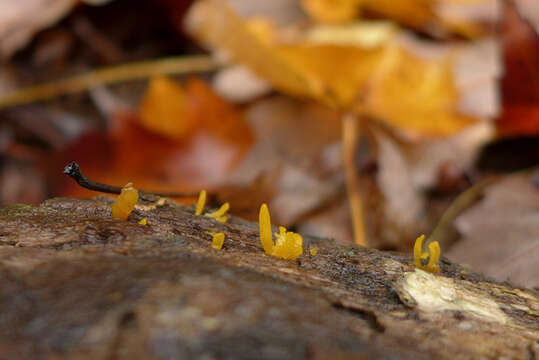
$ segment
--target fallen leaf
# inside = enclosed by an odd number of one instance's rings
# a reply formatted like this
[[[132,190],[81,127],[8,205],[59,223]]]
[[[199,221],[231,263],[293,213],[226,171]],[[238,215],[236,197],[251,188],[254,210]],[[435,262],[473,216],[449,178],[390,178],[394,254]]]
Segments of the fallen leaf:
[[[290,226],[305,214],[321,206],[342,190],[343,178],[339,153],[337,157],[338,167],[334,166],[331,156],[327,155],[325,150],[333,148],[340,138],[340,126],[337,112],[311,101],[300,101],[278,96],[256,102],[246,110],[246,118],[252,129],[256,139],[254,145],[238,167],[231,173],[227,191],[222,193],[220,201],[229,201],[233,204],[240,201],[241,213],[251,218],[258,216],[258,208],[261,202],[267,202],[272,210],[272,217],[280,224]],[[246,199],[240,200],[242,193],[259,202],[249,204]]]
[[[344,244],[353,244],[354,242],[352,231],[352,227],[348,203],[344,197],[339,197],[335,202],[324,207],[323,211],[318,212],[302,220],[297,226],[298,232],[302,234],[324,238],[334,239],[337,243]]]
[[[328,23],[332,24],[337,23],[341,23],[351,21],[358,17],[359,11],[360,0],[302,0],[301,3],[308,14],[317,21],[324,23]]]
[[[273,48],[257,37],[255,33],[251,32],[243,20],[222,1],[204,0],[196,2],[190,10],[185,20],[185,26],[187,31],[198,38],[202,43],[211,48],[223,50],[229,56],[241,63],[247,64],[254,72],[271,81],[272,85],[279,89],[293,94],[306,96],[321,97],[324,91],[323,86],[320,82],[306,74],[303,70],[288,62],[281,55],[276,53]]]
[[[504,20],[502,26],[502,43],[504,55],[505,70],[502,84],[503,112],[497,124],[499,135],[504,136],[535,135],[539,134],[539,35],[531,25],[521,18],[512,2],[504,2]]]
[[[534,0],[515,0],[519,12],[523,17],[529,21],[532,26],[534,26],[536,32],[539,33],[539,3]]]
[[[70,11],[80,1],[76,0],[27,0],[25,1],[15,1],[3,2],[0,6],[0,57],[7,58],[27,43],[36,32],[55,23]],[[111,0],[85,0],[86,3],[101,4]]]
[[[420,143],[407,147],[405,154],[410,170],[414,185],[418,188],[423,189],[428,189],[433,187],[437,183],[441,167],[449,163],[453,164],[461,173],[472,169],[482,147],[494,138],[495,134],[495,130],[492,123],[482,122],[465,129],[458,133],[442,139],[438,139],[426,140]]]
[[[168,137],[181,139],[187,137],[196,125],[194,116],[190,116],[185,93],[181,86],[172,80],[164,76],[158,76],[151,79],[144,97],[141,103],[139,112],[141,123],[151,131]]]
[[[474,118],[457,113],[458,97],[451,71],[450,59],[434,60],[420,60],[392,42],[392,28],[373,24],[357,28],[354,24],[347,28],[322,29],[322,36],[311,33],[299,34],[280,41],[275,29],[258,20],[254,27],[234,13],[225,3],[213,0],[203,0],[196,3],[186,18],[187,29],[208,47],[229,55],[234,60],[247,66],[257,74],[270,82],[276,89],[292,95],[312,98],[342,110],[355,108],[362,114],[396,127],[401,130],[420,135],[435,136],[451,134],[474,122]],[[358,42],[350,44],[350,37],[343,43],[346,32]],[[363,32],[365,36],[357,36]]]
[[[539,229],[537,225],[539,221],[539,192],[537,185],[533,184],[532,177],[528,176],[510,176],[485,190],[485,197],[477,205],[466,211],[456,219],[456,227],[463,237],[446,254],[449,259],[467,264],[475,271],[479,271],[502,281],[509,280],[530,287],[539,287]]]
[[[377,68],[369,83],[363,103],[358,104],[359,112],[371,116],[396,128],[405,133],[418,134],[430,136],[440,136],[452,134],[474,123],[477,119],[457,113],[458,95],[452,77],[451,64],[447,58],[439,60],[426,61],[410,55],[398,47],[387,48],[387,53]]]
[[[418,188],[414,184],[410,167],[402,151],[394,141],[380,131],[375,131],[375,136],[377,144],[379,169],[377,175],[377,182],[384,199],[384,205],[385,217],[403,229],[411,229],[423,213],[424,209],[424,199]]]
[[[495,19],[492,15],[492,10],[497,5],[495,0],[471,0],[467,1],[455,0],[401,0],[397,1],[391,0],[302,0],[302,4],[307,13],[316,21],[329,24],[340,24],[350,22],[362,17],[376,17],[390,19],[406,26],[436,35],[444,35],[452,32],[471,37],[481,36],[486,30],[482,25],[487,19],[490,24],[495,24]]]

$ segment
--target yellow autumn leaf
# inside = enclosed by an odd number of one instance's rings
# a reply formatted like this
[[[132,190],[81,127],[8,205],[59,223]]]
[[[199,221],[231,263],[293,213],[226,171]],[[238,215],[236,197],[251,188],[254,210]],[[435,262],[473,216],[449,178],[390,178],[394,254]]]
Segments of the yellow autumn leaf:
[[[441,30],[454,32],[469,37],[477,37],[483,33],[481,26],[466,18],[456,18],[445,12],[438,11],[443,7],[451,6],[470,7],[469,12],[473,12],[472,6],[490,2],[494,4],[495,0],[302,0],[302,5],[306,12],[317,22],[328,24],[338,24],[347,23],[361,17],[361,13],[367,13],[395,21],[401,24],[437,34]]]
[[[429,136],[443,136],[456,132],[476,121],[474,118],[457,113],[458,92],[455,87],[451,71],[451,64],[447,58],[427,61],[415,57],[398,47],[394,46],[388,49],[382,61],[370,80],[362,103],[358,104],[357,108],[359,112],[370,116],[404,132]]]
[[[302,0],[302,5],[306,12],[315,20],[322,23],[342,23],[351,21],[358,18],[362,11],[366,10],[382,17],[392,19],[404,24],[417,27],[421,27],[425,25],[434,18],[433,6],[436,2],[432,0]]]
[[[459,130],[470,123],[472,119],[456,113],[458,97],[451,74],[449,60],[437,61],[418,60],[396,45],[392,39],[395,27],[378,24],[362,24],[352,23],[346,26],[334,26],[314,27],[294,37],[280,37],[277,30],[259,19],[252,21],[242,19],[226,6],[225,2],[214,0],[200,0],[195,4],[187,18],[188,30],[210,48],[229,55],[232,59],[249,67],[279,90],[290,95],[314,98],[326,104],[345,111],[355,110],[406,132],[422,135],[446,135]]]
[[[223,51],[235,60],[248,66],[256,73],[270,82],[276,89],[292,95],[315,98],[328,105],[342,108],[350,105],[366,81],[373,68],[379,60],[383,49],[380,45],[393,36],[393,28],[386,26],[375,27],[379,34],[375,35],[373,29],[366,26],[361,27],[370,37],[356,36],[358,43],[352,46],[329,41],[326,35],[324,41],[309,41],[307,36],[304,42],[289,44],[272,43],[270,31],[259,21],[245,21],[232,11],[223,1],[203,0],[195,3],[187,18],[186,25],[189,31],[209,47]],[[369,42],[364,46],[360,46],[362,41]],[[319,32],[313,36],[321,36]]]
[[[360,0],[360,6],[363,11],[368,11],[379,15],[385,18],[391,19],[403,24],[417,28],[425,28],[435,21],[436,17],[434,11],[436,0]]]
[[[359,14],[359,5],[362,0],[302,0],[301,3],[303,7],[309,15],[317,21],[324,23],[332,24],[341,23],[353,20],[357,18]]]
[[[325,90],[324,86],[320,81],[306,73],[302,69],[284,59],[267,41],[258,37],[256,31],[251,31],[245,22],[232,10],[228,7],[224,1],[214,0],[202,0],[196,2],[191,8],[185,22],[186,29],[205,45],[213,49],[219,49],[236,61],[246,64],[256,73],[270,81],[274,87],[284,92],[300,96],[307,96],[321,99]]]

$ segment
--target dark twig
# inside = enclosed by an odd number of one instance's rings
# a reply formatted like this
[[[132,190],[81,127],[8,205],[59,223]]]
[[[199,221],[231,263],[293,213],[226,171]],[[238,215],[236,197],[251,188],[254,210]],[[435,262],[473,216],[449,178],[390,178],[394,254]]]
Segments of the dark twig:
[[[91,180],[81,173],[80,166],[75,162],[70,162],[64,169],[64,173],[72,178],[81,186],[87,189],[100,192],[115,194],[120,194],[122,188],[117,186],[108,185]],[[176,198],[183,197],[197,197],[196,193],[163,192],[154,192],[139,190],[139,194],[143,200],[148,200],[152,195],[155,196]]]

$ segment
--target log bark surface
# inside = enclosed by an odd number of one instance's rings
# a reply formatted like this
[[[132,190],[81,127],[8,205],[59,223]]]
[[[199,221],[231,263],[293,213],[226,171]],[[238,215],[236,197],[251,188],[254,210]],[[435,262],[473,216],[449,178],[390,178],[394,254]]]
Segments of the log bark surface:
[[[167,202],[161,206],[144,203],[125,221],[111,219],[111,200],[104,197],[90,200],[58,198],[46,201],[39,207],[20,205],[0,208],[0,358],[4,359],[482,359],[535,359],[539,357],[539,297],[537,291],[495,282],[442,259],[440,273],[434,275],[415,269],[410,256],[351,246],[342,246],[326,239],[304,237],[304,254],[294,262],[264,255],[258,236],[258,225],[235,217],[223,224],[205,216],[194,216],[194,208]],[[213,250],[207,231],[222,231],[227,235],[222,250]],[[316,245],[318,253],[312,257],[308,250]],[[146,226],[136,223],[144,217],[149,220]]]

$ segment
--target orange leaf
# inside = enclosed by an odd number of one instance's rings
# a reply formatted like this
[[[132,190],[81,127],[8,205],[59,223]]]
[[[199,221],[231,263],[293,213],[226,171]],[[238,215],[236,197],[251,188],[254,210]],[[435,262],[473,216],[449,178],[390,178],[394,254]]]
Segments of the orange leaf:
[[[188,114],[184,90],[175,82],[164,76],[157,76],[151,79],[146,93],[140,107],[139,111],[141,122],[145,127],[154,132],[168,137],[180,139],[186,137],[195,126],[195,119]]]

